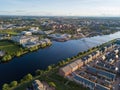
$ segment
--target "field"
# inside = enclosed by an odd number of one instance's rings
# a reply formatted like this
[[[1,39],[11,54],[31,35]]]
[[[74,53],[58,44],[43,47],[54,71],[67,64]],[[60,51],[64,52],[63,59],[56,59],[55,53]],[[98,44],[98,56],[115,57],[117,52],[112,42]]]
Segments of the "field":
[[[0,30],[0,34],[8,34],[13,35],[17,35],[23,31],[25,31],[29,30],[29,27],[25,27],[27,28],[24,28],[12,29]]]
[[[17,45],[9,41],[0,41],[0,50],[2,50],[6,52],[8,54],[12,55],[21,49],[20,48],[18,45]]]

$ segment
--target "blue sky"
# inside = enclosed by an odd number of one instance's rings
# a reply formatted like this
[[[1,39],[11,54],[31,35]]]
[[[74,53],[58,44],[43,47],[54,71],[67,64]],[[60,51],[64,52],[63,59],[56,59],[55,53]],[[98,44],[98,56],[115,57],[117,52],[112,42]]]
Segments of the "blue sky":
[[[55,16],[86,16],[120,16],[120,0],[0,0],[0,15],[33,15]]]

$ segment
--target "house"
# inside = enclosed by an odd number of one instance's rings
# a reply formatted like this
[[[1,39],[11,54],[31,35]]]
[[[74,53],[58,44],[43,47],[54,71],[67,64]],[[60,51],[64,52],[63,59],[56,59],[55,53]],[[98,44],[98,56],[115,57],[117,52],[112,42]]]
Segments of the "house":
[[[100,53],[102,54],[104,51],[104,47],[103,47],[99,49]]]
[[[113,48],[115,46],[111,44],[109,44],[105,47],[107,47],[107,50],[109,50]]]
[[[81,84],[86,87],[88,87],[92,90],[110,90],[110,88],[104,86],[94,82],[85,78],[81,76],[76,74],[73,79],[74,81]]]
[[[29,31],[23,31],[22,30],[21,35],[31,35],[33,34]]]
[[[92,90],[94,90],[95,87],[95,83],[79,75],[75,75],[73,79],[74,81],[81,84],[86,87],[88,87]]]
[[[39,27],[32,27],[28,30],[33,33],[38,31],[39,29]]]
[[[92,55],[92,59],[96,59],[96,52],[93,52]]]
[[[40,30],[39,31],[39,27],[32,27],[29,29],[29,33],[30,32],[33,34],[44,34],[44,32]]]
[[[79,68],[83,66],[83,63],[81,59],[79,59],[74,62],[78,65],[78,69]]]
[[[114,50],[115,54],[118,54],[120,52],[118,51],[120,50],[116,49]]]
[[[68,65],[65,66],[59,69],[59,74],[62,76],[66,76],[70,74],[71,72],[72,74],[72,70],[70,66]]]
[[[105,60],[106,58],[105,54],[104,56],[103,54],[102,59]]]
[[[77,70],[79,68],[83,66],[83,61],[81,59],[77,59],[79,60],[76,60],[73,62],[69,64],[68,64],[65,66],[59,69],[59,74],[62,76],[66,76]]]
[[[88,60],[86,56],[82,57],[82,60],[85,66],[88,62]]]
[[[111,58],[111,59],[106,60],[108,61],[108,63],[112,64],[116,61],[115,60]]]
[[[33,80],[32,87],[33,85],[33,90],[45,90],[43,85],[39,80],[35,80],[34,82]]]
[[[71,67],[72,71],[73,72],[79,68],[78,66],[79,65],[74,62],[72,62],[72,63],[68,65]]]
[[[115,81],[116,75],[116,74],[108,72],[109,71],[106,71],[99,69],[89,66],[88,66],[86,71],[89,73],[94,74],[92,75],[97,75],[106,79],[107,79],[111,81]]]
[[[90,55],[92,55],[92,59],[95,59],[102,53],[98,50],[94,52]]]
[[[94,59],[92,59],[92,55],[91,54],[87,56],[90,58],[88,58],[88,62],[90,62]]]
[[[100,51],[98,49],[96,52],[96,58],[100,55]]]
[[[104,47],[104,52],[106,52],[108,50],[107,47]]]

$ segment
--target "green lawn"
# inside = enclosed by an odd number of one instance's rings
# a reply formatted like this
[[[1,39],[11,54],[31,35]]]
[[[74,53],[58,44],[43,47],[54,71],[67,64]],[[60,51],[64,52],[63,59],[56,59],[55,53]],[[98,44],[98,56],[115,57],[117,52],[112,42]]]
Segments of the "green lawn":
[[[18,33],[16,32],[7,32],[7,34],[14,35],[18,35]]]
[[[20,50],[20,47],[17,45],[16,45],[13,43],[9,41],[0,41],[0,50],[2,50],[11,55]]]

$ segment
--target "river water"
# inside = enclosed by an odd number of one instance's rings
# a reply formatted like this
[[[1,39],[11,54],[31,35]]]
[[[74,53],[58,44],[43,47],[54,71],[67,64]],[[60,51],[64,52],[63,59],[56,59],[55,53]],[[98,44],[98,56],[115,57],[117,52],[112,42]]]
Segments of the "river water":
[[[8,83],[14,80],[19,80],[25,75],[29,73],[30,73],[34,74],[36,69],[45,69],[48,65],[52,64],[56,64],[57,63],[61,60],[65,60],[63,59],[77,55],[80,52],[84,51],[90,48],[101,44],[116,38],[120,38],[120,32],[116,32],[116,33],[108,35],[98,36],[88,38],[84,38],[76,40],[70,40],[66,42],[57,42],[53,41],[53,44],[51,46],[44,49],[40,49],[37,51],[29,53],[18,58],[15,58],[11,61],[7,63],[4,63],[0,64],[0,88],[3,83]]]

